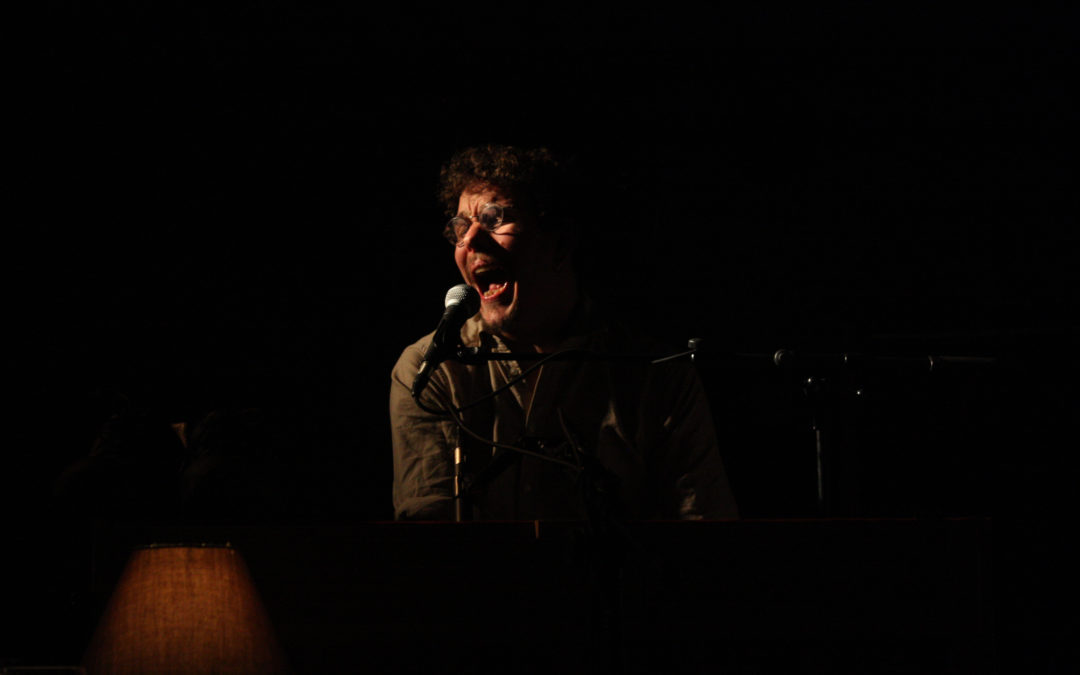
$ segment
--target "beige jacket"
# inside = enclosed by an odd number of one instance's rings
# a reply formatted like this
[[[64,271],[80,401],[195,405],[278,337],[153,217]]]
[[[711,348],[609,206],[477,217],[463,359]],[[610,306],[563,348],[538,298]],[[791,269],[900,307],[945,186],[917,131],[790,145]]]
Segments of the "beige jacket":
[[[563,426],[617,483],[613,503],[619,515],[627,520],[662,519],[737,518],[737,510],[720,455],[708,401],[693,365],[684,359],[661,364],[599,360],[550,362],[543,365],[530,401],[523,382],[462,412],[463,424],[484,438],[553,455],[572,462]],[[410,394],[412,382],[431,339],[431,333],[405,349],[391,373],[390,406],[394,473],[393,504],[396,519],[449,520],[452,516],[454,447],[462,447],[469,477],[480,477],[498,450],[459,430],[453,420],[423,411]],[[514,452],[499,462],[497,474],[470,494],[474,520],[578,519],[584,517],[582,472]],[[490,361],[467,365],[449,360],[438,367],[421,397],[428,408],[460,407],[488,395],[530,366],[530,362]],[[573,331],[560,349],[580,348],[603,354],[665,354],[641,338],[613,327],[586,310],[575,319]],[[486,352],[509,352],[507,345],[475,316],[461,328],[462,344]]]

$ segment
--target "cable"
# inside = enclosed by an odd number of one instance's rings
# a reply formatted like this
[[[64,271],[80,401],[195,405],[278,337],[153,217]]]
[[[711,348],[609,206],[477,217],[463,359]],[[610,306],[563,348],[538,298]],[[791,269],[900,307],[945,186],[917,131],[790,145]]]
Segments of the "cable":
[[[691,349],[686,351],[664,357],[658,358],[650,362],[650,365],[655,365],[674,360],[687,356],[692,356],[696,353],[697,349]]]
[[[462,412],[483,402],[496,396],[522,380],[529,374],[543,365],[548,362],[565,355],[579,352],[586,353],[591,353],[587,350],[577,349],[570,349],[549,354],[523,370],[519,375],[512,378],[505,383],[489,393],[484,395],[469,403],[457,408],[457,412]]]
[[[418,392],[413,398],[419,407],[426,412],[439,416],[449,416],[462,431],[486,445],[508,450],[558,464],[579,471],[584,470],[579,460],[577,464],[508,444],[500,443],[482,436],[468,427],[460,417],[460,413],[495,397],[526,378],[529,374],[550,361],[575,353],[590,354],[598,354],[592,350],[578,349],[569,349],[551,353],[526,368],[518,375],[512,378],[492,391],[466,404],[456,408],[452,405],[447,405],[445,410],[437,410],[429,407],[423,403]],[[649,365],[659,364],[694,354],[696,350],[690,350],[652,360]],[[560,411],[560,419],[564,432],[568,431]],[[572,446],[576,458],[581,449]]]
[[[422,402],[418,394],[414,399],[422,410],[440,416],[449,416],[462,431],[484,444],[508,450],[558,464],[577,470],[581,470],[578,466],[572,463],[529,450],[512,445],[495,441],[484,437],[467,426],[459,415],[460,409],[455,409],[451,404],[444,410],[437,410],[429,407]],[[486,396],[470,404],[470,406],[488,397]]]
[[[579,466],[573,463],[512,445],[500,443],[493,440],[485,438],[467,427],[457,414],[458,413],[451,408],[450,415],[461,430],[483,443],[492,445],[494,447],[505,449],[561,465],[576,470],[580,470]]]

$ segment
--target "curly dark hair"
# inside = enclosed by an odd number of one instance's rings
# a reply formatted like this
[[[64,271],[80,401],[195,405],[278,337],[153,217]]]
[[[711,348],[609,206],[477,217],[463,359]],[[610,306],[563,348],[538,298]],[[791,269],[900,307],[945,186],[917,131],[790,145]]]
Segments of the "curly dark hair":
[[[573,212],[572,204],[575,192],[568,168],[564,162],[557,159],[551,151],[544,147],[524,149],[506,145],[487,144],[459,150],[440,170],[438,195],[449,217],[456,214],[461,193],[474,184],[485,183],[514,192],[519,201],[548,226],[560,227]]]

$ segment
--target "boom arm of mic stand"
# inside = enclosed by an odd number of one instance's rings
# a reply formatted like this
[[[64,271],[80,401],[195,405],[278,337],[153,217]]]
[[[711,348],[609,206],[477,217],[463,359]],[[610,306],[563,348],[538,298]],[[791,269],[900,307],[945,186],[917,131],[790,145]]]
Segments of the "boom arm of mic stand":
[[[460,348],[449,358],[467,364],[474,364],[492,361],[535,361],[539,360],[552,361],[598,361],[640,363],[651,363],[675,357],[664,356],[660,357],[653,354],[617,354],[601,353],[583,349],[573,349],[557,352],[544,353],[540,352],[484,352],[477,348]],[[674,356],[691,355],[693,351],[688,351]]]

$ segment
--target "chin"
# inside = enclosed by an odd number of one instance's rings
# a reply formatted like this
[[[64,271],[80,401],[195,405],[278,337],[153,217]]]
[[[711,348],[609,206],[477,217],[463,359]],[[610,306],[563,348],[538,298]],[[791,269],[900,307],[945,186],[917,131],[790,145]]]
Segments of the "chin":
[[[517,315],[517,310],[516,303],[505,307],[501,306],[490,310],[485,308],[481,310],[481,319],[488,330],[495,333],[502,334],[508,331],[512,331]]]

